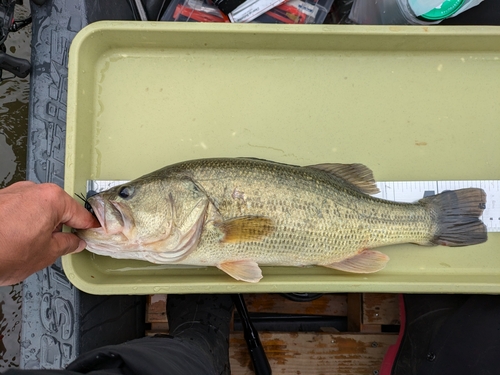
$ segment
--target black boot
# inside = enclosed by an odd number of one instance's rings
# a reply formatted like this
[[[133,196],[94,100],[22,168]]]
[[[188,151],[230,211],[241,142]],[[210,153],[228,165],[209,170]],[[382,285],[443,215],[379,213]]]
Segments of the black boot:
[[[233,303],[230,295],[200,294],[195,294],[191,295],[168,295],[167,300],[167,315],[169,323],[170,335],[185,342],[189,342],[198,346],[202,352],[208,353],[213,360],[213,366],[217,373],[223,375],[230,375],[229,354],[229,327],[233,309]]]
[[[405,295],[406,325],[401,344],[392,370],[391,375],[469,375],[500,374],[500,359],[498,355],[500,348],[500,296],[478,295]]]

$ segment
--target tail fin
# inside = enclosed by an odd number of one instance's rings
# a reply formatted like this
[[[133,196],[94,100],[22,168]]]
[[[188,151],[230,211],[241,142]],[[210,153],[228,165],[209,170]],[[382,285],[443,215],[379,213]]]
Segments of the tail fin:
[[[486,198],[486,194],[482,189],[476,188],[469,188],[460,190],[446,191],[440,194],[423,198],[419,202],[427,207],[436,215],[438,226],[435,236],[431,241],[434,244],[449,246],[467,246],[482,243],[487,240],[487,230],[485,225],[479,218],[485,208]]]

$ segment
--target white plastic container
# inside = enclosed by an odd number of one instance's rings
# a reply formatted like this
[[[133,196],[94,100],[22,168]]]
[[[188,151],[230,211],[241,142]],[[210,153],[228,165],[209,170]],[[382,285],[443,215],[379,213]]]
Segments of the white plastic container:
[[[353,22],[359,24],[403,25],[430,25],[439,23],[444,19],[455,16],[482,2],[484,0],[379,0],[370,1],[362,0],[354,0],[349,18]]]
[[[298,165],[311,165],[326,162],[361,162],[372,168],[378,181],[409,181],[500,180],[499,116],[500,58],[500,27],[424,27],[397,26],[234,24],[226,23],[105,21],[93,23],[81,30],[72,42],[69,59],[66,142],[65,189],[71,196],[86,191],[87,180],[128,180],[179,161],[213,157],[253,157]],[[422,247],[410,244],[389,246],[380,250],[392,258],[385,269],[375,274],[350,274],[321,267],[262,267],[264,278],[256,284],[236,281],[215,267],[187,268],[99,256],[85,251],[63,257],[63,268],[69,280],[85,292],[96,294],[231,293],[362,293],[477,293],[500,294],[500,232],[489,233],[487,243],[466,247]]]

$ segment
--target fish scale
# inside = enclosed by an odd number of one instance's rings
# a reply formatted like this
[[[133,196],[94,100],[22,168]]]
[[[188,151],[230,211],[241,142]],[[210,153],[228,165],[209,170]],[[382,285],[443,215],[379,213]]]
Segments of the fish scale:
[[[268,167],[242,160],[237,163],[231,163],[229,172],[222,164],[213,165],[191,166],[193,176],[204,188],[210,196],[221,197],[222,193],[221,178],[217,178],[221,174],[236,187],[247,186],[249,173],[240,174],[236,171],[240,169],[247,171],[254,169],[254,176],[258,174],[260,182],[252,183],[253,192],[248,192],[247,200],[261,203],[263,195],[267,197],[265,204],[252,205],[246,213],[275,217],[276,207],[284,207],[295,214],[277,224],[276,233],[256,243],[244,243],[227,248],[233,259],[253,258],[260,264],[305,265],[321,263],[330,263],[352,254],[362,248],[364,241],[367,247],[380,245],[371,241],[371,233],[363,233],[353,220],[359,220],[361,209],[349,207],[348,196],[332,196],[332,190],[318,191],[318,181],[323,184],[322,188],[333,187],[329,185],[342,183],[320,173],[295,173],[294,169],[284,168],[280,165]],[[222,245],[215,239],[213,242],[202,241],[197,252],[189,256],[185,262],[204,264],[201,259],[214,259],[220,255]],[[329,209],[337,214],[311,220],[306,208],[306,204],[314,212],[316,207],[322,206],[322,211]],[[222,206],[228,210],[220,212],[223,217],[232,217],[241,214],[234,209],[234,204],[230,202]],[[271,192],[265,192],[265,185],[276,185],[276,181],[286,181],[286,185],[280,187]],[[341,184],[335,194],[341,195],[346,192]],[[331,204],[335,199],[338,209],[331,205],[325,207],[325,200]],[[224,196],[221,201],[230,201],[230,197]],[[345,222],[352,222],[352,225],[345,226]],[[281,196],[290,198],[285,201]],[[366,197],[369,202],[374,200]]]
[[[446,190],[452,190],[462,188],[474,187],[483,189],[488,197],[484,211],[481,218],[487,227],[489,232],[500,232],[500,180],[434,180],[436,181],[427,180],[425,181],[382,181],[376,183],[381,192],[372,196],[392,201],[407,202],[414,202],[430,194],[437,194]],[[91,194],[101,192],[115,186],[129,182],[131,180],[87,180],[86,191]]]
[[[175,262],[181,264],[216,266],[237,279],[255,282],[261,278],[259,265],[301,266],[320,265],[350,272],[374,272],[383,268],[389,259],[386,255],[370,249],[386,245],[411,242],[423,245],[435,244],[461,246],[484,242],[486,238],[485,226],[478,219],[485,204],[484,192],[479,189],[465,189],[425,198],[416,203],[394,202],[365,194],[361,190],[373,192],[374,183],[371,171],[359,164],[346,165],[332,164],[300,167],[254,159],[203,159],[185,162],[166,167],[119,187],[112,188],[90,199],[104,228],[79,232],[91,251],[113,256],[124,257],[116,253],[122,247],[130,257],[161,263]],[[127,230],[114,235],[111,245],[105,234],[108,226],[116,230],[117,224],[106,225],[107,218],[112,221],[121,216]],[[154,244],[149,244],[147,236],[151,233],[169,234],[170,238],[154,237]],[[144,227],[152,223],[169,222],[167,232],[161,227]],[[122,197],[122,189],[127,193]]]

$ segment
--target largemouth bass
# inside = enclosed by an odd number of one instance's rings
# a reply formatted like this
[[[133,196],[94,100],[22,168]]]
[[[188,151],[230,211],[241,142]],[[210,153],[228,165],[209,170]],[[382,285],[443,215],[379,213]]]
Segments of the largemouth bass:
[[[360,164],[324,164],[302,167],[249,158],[221,158],[189,161],[166,167],[91,197],[87,200],[101,224],[100,228],[77,231],[77,235],[87,242],[87,249],[92,252],[117,258],[138,259],[153,262],[217,267],[236,279],[256,283],[263,277],[259,265],[298,266],[318,265],[348,272],[369,273],[383,269],[389,260],[387,255],[371,249],[391,244],[412,243],[423,245],[467,246],[481,243],[487,240],[486,228],[479,218],[485,206],[486,196],[482,189],[473,188],[449,191],[422,199],[415,203],[400,203],[379,199],[369,195],[378,192],[371,170]]]

